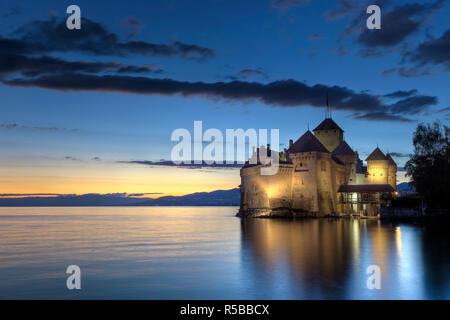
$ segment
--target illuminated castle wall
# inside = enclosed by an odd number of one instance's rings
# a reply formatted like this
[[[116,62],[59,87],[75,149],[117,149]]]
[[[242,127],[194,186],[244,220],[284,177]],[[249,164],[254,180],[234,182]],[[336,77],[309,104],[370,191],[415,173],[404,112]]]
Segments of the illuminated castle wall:
[[[355,214],[376,215],[380,202],[380,195],[384,193],[393,193],[396,188],[396,165],[389,154],[385,155],[378,147],[367,157],[367,167],[364,167],[357,153],[353,151],[344,139],[343,131],[330,117],[326,119],[313,130],[314,134],[309,130],[294,143],[291,139],[288,149],[281,154],[285,161],[280,161],[280,166],[277,174],[264,176],[260,174],[261,164],[250,165],[248,161],[241,171],[241,202],[240,215],[245,216],[271,215],[274,211],[287,210],[294,212],[302,212],[307,215],[318,216],[332,213],[339,214],[350,213]]]

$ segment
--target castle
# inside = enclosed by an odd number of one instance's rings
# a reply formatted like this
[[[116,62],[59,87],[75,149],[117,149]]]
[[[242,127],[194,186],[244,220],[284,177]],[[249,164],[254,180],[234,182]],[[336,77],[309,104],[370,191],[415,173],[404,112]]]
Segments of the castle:
[[[274,175],[260,175],[261,162],[255,161],[247,161],[240,172],[241,178],[240,190],[241,194],[241,205],[238,215],[243,217],[250,216],[311,216],[318,217],[330,214],[342,215],[347,214],[355,214],[363,216],[376,216],[383,201],[396,192],[396,178],[397,166],[389,154],[385,154],[377,147],[366,159],[367,166],[364,166],[357,152],[353,151],[344,139],[344,131],[333,120],[331,116],[327,116],[312,132],[308,129],[297,141],[289,140],[289,148],[279,153],[279,171]],[[261,151],[271,153],[270,144]],[[255,152],[253,157],[257,156]]]

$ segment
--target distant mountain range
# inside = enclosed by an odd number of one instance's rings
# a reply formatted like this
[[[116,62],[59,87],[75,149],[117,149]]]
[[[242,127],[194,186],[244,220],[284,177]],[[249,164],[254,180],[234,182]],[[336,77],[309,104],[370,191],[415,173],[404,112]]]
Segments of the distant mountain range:
[[[400,192],[401,191],[414,192],[415,190],[416,189],[412,186],[408,186],[410,185],[406,182],[402,182],[404,183],[401,183],[397,185],[397,190]]]
[[[0,207],[29,207],[84,206],[240,206],[240,193],[238,188],[227,190],[218,190],[210,192],[202,192],[190,194],[182,196],[165,196],[153,199],[135,197],[124,194],[95,194],[73,195],[60,195],[52,197],[42,197],[30,196],[7,198],[0,198]],[[404,182],[397,186],[398,192],[408,192],[415,190],[409,187],[408,183]]]
[[[190,194],[182,196],[165,196],[154,199],[133,197],[125,194],[104,194],[64,195],[60,195],[53,197],[42,197],[30,196],[7,198],[0,198],[0,207],[34,207],[79,206],[239,206],[240,202],[240,193],[238,188],[227,190],[218,190],[210,192],[202,192]]]

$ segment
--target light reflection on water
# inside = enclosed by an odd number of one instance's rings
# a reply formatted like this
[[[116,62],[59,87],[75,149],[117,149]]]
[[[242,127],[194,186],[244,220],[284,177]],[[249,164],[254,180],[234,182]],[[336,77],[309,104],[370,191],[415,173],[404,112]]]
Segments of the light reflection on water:
[[[303,220],[297,221],[258,219],[241,221],[233,216],[238,208],[226,207],[98,207],[94,208],[0,208],[0,298],[54,298],[69,299],[74,298],[97,299],[101,298],[134,299],[421,299],[450,299],[450,235],[439,230],[402,224],[398,225],[386,224],[373,220]],[[82,288],[79,292],[66,290],[66,267],[72,264],[80,265],[82,272]],[[367,267],[374,264],[379,265],[382,271],[381,290],[370,290],[366,288]]]

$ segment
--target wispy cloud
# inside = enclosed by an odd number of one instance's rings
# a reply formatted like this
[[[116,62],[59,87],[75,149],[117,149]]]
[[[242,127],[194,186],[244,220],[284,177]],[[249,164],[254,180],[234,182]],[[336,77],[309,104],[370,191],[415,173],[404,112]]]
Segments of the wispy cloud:
[[[292,8],[300,6],[307,4],[310,0],[272,0],[271,4],[272,6],[273,7],[286,11]]]
[[[390,155],[394,157],[403,158],[408,158],[412,155],[410,153],[394,152],[390,152]]]
[[[310,40],[321,40],[329,38],[327,36],[320,33],[316,33],[318,32],[311,34],[309,37]]]
[[[72,161],[81,162],[82,160],[78,158],[71,156],[66,156],[65,155],[64,160],[68,160]]]
[[[61,127],[51,127],[35,126],[21,125],[17,123],[2,123],[4,124],[0,124],[0,128],[10,129],[26,129],[42,131],[51,131],[58,132],[56,131],[69,132],[79,132],[82,130],[78,129],[72,129]]]
[[[204,161],[200,164],[187,164],[183,163],[179,164],[175,164],[173,161],[167,160],[154,161],[144,160],[132,160],[128,161],[117,161],[118,163],[129,164],[133,164],[151,166],[175,167],[191,169],[199,169],[210,168],[214,169],[221,168],[242,168],[243,164],[233,163],[235,164],[225,164],[227,163],[219,164],[216,163],[212,164],[208,164]]]
[[[8,18],[12,16],[16,16],[22,13],[23,9],[21,8],[23,7],[17,6],[7,9],[3,14],[3,18]]]

